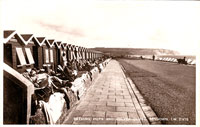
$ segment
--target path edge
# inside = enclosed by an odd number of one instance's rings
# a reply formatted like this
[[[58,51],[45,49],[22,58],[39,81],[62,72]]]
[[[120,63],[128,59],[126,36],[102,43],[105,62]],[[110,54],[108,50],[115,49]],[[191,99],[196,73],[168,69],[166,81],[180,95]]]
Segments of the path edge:
[[[142,113],[143,111],[143,113],[147,119],[149,123],[149,124],[154,125],[158,125],[162,124],[160,120],[159,119],[156,114],[151,107],[146,104],[145,100],[141,94],[140,93],[136,86],[133,82],[130,77],[126,75],[126,71],[123,66],[119,63],[121,68],[123,72],[124,79],[126,80],[127,84],[128,85],[130,86],[133,92],[133,93],[137,100],[139,105],[139,108],[143,109],[142,110],[141,114],[140,112],[139,114],[141,117]],[[147,121],[144,120],[144,122],[143,120],[144,124],[148,124]]]

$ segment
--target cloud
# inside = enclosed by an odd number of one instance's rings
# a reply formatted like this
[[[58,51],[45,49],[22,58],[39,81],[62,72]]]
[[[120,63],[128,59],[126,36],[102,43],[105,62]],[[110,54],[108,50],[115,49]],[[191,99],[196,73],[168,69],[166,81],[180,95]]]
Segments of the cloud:
[[[78,3],[64,0],[55,1],[57,0],[20,0],[16,1],[10,0],[3,0],[2,13],[1,17],[2,21],[2,28],[14,29],[22,33],[31,33],[38,36],[42,36],[79,45],[87,47],[113,47],[162,48],[172,49],[191,52],[197,51],[200,43],[200,39],[199,35],[200,31],[200,3],[184,2],[179,3],[163,2],[130,2],[121,1],[121,3],[111,1],[89,2]]]
[[[72,28],[65,25],[55,24],[46,23],[41,21],[39,21],[36,23],[40,25],[40,26],[45,28],[46,29],[54,30],[54,31],[62,33],[68,34],[75,37],[82,37],[86,36],[83,30],[79,28]]]

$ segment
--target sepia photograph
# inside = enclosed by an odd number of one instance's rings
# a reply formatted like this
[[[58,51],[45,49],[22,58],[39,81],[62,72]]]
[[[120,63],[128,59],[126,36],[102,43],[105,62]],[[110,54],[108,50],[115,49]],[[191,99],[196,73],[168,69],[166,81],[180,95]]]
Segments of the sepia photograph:
[[[199,72],[198,61],[200,50],[200,1],[192,1],[138,0],[73,0],[0,0],[1,10],[1,56],[2,79],[0,95],[1,105],[1,116],[0,123],[2,126],[13,125],[52,125],[56,126],[63,125],[131,125],[140,126],[155,125],[159,126],[166,125],[170,126],[174,125],[178,126],[183,125],[198,126],[199,122],[199,106],[198,102],[199,98]]]

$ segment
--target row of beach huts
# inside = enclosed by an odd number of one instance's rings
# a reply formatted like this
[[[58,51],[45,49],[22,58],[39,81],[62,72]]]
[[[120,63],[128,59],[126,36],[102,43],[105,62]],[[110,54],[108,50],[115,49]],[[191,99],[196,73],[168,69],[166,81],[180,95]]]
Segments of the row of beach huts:
[[[94,81],[97,77],[100,72],[104,69],[110,60],[110,59],[102,53],[98,51],[91,50],[80,46],[77,46],[60,41],[43,37],[36,37],[32,34],[20,34],[16,31],[12,30],[5,30],[3,38],[3,50],[4,54],[3,65],[2,64],[3,70],[3,120],[4,124],[61,124],[66,116],[72,108],[86,92],[89,87]],[[34,84],[29,80],[22,75],[25,72],[32,69],[43,70],[44,73],[38,73],[36,76],[39,78],[47,78],[47,82],[49,85],[54,81],[50,81],[50,76],[49,71],[54,71],[57,75],[58,66],[64,64],[63,53],[66,53],[65,60],[68,61],[77,61],[75,62],[84,61],[88,61],[103,60],[97,64],[89,71],[83,71],[83,73],[72,82],[70,87],[66,86],[56,89],[49,86],[44,86],[48,88],[36,88]],[[37,107],[35,100],[33,103],[36,92],[38,92],[43,97],[47,96],[45,94],[47,89],[51,89],[50,91],[51,93],[47,101],[41,100],[37,100],[37,102],[41,107],[37,110],[33,109]],[[61,85],[66,82],[63,79]],[[36,105],[34,108],[33,104]],[[56,75],[51,77],[58,76]]]
[[[54,70],[56,66],[60,64],[62,61],[61,57],[63,52],[66,52],[67,56],[67,60],[70,61],[76,59],[76,60],[83,59],[94,59],[104,56],[101,52],[88,49],[84,47],[78,46],[74,46],[76,45],[66,43],[61,41],[57,41],[53,39],[48,39],[44,37],[36,37],[32,34],[20,34],[13,30],[7,30],[9,31],[4,31],[4,37],[3,41],[4,45],[4,62],[19,72],[22,72],[28,68],[30,68],[34,67],[39,69],[48,67]],[[17,56],[19,58],[19,62],[17,58]]]

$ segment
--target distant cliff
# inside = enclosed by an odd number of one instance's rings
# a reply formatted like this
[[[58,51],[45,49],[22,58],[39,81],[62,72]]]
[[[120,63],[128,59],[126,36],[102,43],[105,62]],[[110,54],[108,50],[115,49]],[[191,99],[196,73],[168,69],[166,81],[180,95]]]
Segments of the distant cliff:
[[[104,53],[111,53],[109,54],[117,56],[126,55],[154,55],[152,54],[157,55],[179,55],[179,52],[171,50],[165,49],[156,49],[140,48],[90,48],[93,50],[100,51]]]

